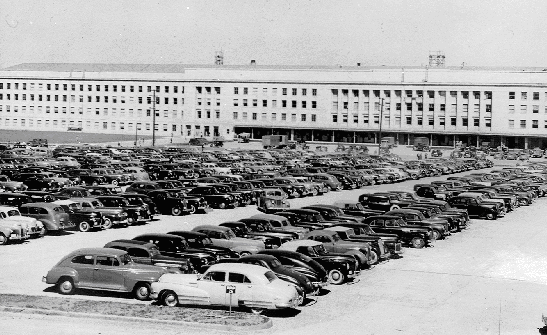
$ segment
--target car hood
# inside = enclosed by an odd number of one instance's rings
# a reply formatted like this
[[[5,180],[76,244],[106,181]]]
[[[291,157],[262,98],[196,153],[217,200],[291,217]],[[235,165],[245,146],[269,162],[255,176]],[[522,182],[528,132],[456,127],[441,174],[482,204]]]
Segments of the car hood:
[[[264,248],[264,244],[262,241],[252,240],[240,237],[235,237],[230,240],[237,243],[240,245],[247,245],[254,246],[262,248]]]

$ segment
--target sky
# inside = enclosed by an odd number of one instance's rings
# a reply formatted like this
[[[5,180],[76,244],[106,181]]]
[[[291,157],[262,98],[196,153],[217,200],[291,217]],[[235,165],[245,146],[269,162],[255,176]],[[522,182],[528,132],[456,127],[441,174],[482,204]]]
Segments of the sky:
[[[225,64],[233,65],[248,64],[252,59],[261,65],[356,65],[419,66],[427,64],[430,51],[444,51],[447,66],[532,66],[546,67],[547,1],[543,0],[336,0],[329,1],[315,0],[228,0],[148,0],[62,0],[20,0],[14,1],[0,0],[0,68],[21,63],[61,63],[213,64],[215,51],[223,50]]]

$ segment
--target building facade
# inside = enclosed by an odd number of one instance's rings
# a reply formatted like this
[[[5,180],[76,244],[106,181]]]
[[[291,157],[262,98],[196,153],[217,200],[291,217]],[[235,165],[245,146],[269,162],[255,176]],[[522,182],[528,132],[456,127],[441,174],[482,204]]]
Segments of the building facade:
[[[45,130],[79,130],[94,133],[152,135],[154,124],[156,136],[184,138],[221,136],[232,137],[237,133],[250,132],[255,139],[267,134],[286,134],[296,140],[336,142],[375,143],[381,126],[383,136],[394,136],[402,144],[412,144],[413,136],[430,136],[433,145],[454,145],[458,140],[473,146],[487,141],[493,145],[503,144],[517,148],[547,147],[547,69],[469,68],[311,67],[171,65],[83,64],[22,64],[0,70],[0,129]]]

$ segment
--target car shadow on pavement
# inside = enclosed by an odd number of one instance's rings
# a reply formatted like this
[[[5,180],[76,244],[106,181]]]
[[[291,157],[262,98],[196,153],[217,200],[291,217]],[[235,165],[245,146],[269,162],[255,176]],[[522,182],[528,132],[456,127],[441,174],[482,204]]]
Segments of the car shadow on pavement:
[[[545,326],[541,328],[538,328],[539,334],[543,335],[547,335],[547,326]]]
[[[76,289],[72,296],[91,296],[100,297],[119,298],[129,300],[135,299],[131,292],[119,292],[105,291],[85,289]],[[55,284],[43,290],[43,292],[54,293],[58,293],[57,289]],[[59,294],[60,296],[64,295]]]
[[[275,317],[282,318],[293,317],[297,316],[301,311],[297,309],[281,309],[277,310],[266,310],[261,314],[268,317]],[[179,304],[178,307],[190,308],[206,310],[219,310],[228,312],[228,307],[224,306],[206,306],[187,304]],[[249,308],[239,307],[233,307],[232,310],[234,311],[248,313],[252,313]],[[315,299],[311,299],[307,298],[305,302],[304,306],[299,306],[299,308],[309,306],[315,304]],[[152,305],[157,306],[164,306],[158,301],[155,301],[150,304]]]

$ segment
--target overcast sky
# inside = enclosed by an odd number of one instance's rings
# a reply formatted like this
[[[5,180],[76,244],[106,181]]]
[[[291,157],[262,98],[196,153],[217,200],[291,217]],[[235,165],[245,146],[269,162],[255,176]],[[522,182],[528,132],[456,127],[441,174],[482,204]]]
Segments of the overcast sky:
[[[273,1],[247,0],[212,1],[170,0],[152,1],[130,0],[66,0],[62,1],[42,0],[0,0],[0,10],[3,20],[0,25],[0,67],[27,62],[150,63],[213,64],[215,51],[223,49],[226,64],[247,64],[253,58],[260,65],[354,65],[358,62],[367,65],[417,66],[426,64],[430,51],[442,50],[446,54],[447,65],[498,66],[546,66],[547,1],[543,0],[366,0],[361,1],[347,0],[330,1],[278,0]]]

